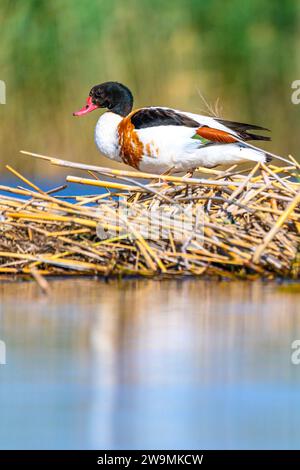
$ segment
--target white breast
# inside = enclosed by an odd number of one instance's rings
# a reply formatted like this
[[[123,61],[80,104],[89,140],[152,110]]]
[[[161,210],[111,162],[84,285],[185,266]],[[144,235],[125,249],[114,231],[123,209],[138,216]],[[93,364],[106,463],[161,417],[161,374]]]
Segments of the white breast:
[[[113,160],[121,161],[119,155],[117,126],[123,118],[117,114],[109,112],[105,112],[99,119],[95,128],[95,141],[97,146],[101,153]]]

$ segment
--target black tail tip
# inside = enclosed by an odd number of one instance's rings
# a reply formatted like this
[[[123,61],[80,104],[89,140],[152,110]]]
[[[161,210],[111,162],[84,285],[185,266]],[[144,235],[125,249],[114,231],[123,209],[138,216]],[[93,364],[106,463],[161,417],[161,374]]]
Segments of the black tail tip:
[[[271,162],[273,157],[271,155],[267,154],[266,153],[266,158],[265,159],[266,163],[270,163]]]

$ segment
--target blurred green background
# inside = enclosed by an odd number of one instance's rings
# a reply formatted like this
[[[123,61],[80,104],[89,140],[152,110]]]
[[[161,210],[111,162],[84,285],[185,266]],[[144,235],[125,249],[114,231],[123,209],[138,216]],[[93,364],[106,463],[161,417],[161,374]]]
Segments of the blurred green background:
[[[223,118],[259,124],[271,128],[273,141],[266,146],[275,153],[299,155],[299,141],[300,107],[291,103],[291,83],[300,77],[299,37],[300,11],[300,0],[171,0],[0,0],[0,14],[2,19],[0,59],[0,79],[5,81],[7,89],[7,105],[0,105],[1,127],[0,143],[1,173],[5,163],[11,163],[17,168],[36,174],[45,170],[45,166],[17,154],[21,148],[66,159],[112,165],[109,161],[100,156],[93,141],[94,126],[100,114],[95,112],[82,118],[74,118],[71,113],[83,105],[92,85],[109,80],[121,81],[133,90],[136,105],[163,105],[202,113],[205,109],[199,90],[212,106],[219,97]]]

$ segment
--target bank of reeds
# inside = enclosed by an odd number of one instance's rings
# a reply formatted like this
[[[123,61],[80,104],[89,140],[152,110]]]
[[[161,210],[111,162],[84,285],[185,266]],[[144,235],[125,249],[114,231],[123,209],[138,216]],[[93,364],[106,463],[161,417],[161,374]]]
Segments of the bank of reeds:
[[[286,278],[299,279],[300,199],[299,164],[290,156],[290,164],[283,167],[272,165],[257,164],[249,170],[242,170],[236,166],[224,171],[201,169],[201,178],[194,176],[154,175],[131,171],[123,171],[65,161],[24,152],[34,157],[46,159],[45,165],[51,164],[83,170],[83,177],[68,176],[69,191],[75,182],[86,186],[86,196],[60,196],[61,187],[45,192],[12,168],[7,168],[19,181],[19,186],[0,186],[0,279],[19,277],[34,277],[42,288],[47,289],[45,276],[88,275],[108,276],[122,275],[183,277],[187,276],[221,277],[229,279]]]

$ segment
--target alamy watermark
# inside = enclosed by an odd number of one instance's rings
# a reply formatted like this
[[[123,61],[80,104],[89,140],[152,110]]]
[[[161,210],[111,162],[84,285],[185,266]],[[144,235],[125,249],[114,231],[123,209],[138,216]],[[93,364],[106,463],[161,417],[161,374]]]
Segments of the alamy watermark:
[[[294,365],[300,365],[300,339],[295,339],[291,344],[291,348],[293,351],[291,355],[291,363]]]
[[[196,207],[191,204],[167,204],[159,203],[146,209],[142,208],[138,204],[130,203],[124,198],[120,198],[117,202],[117,207],[112,208],[103,204],[98,210],[98,214],[105,223],[99,223],[96,230],[98,238],[104,240],[118,236],[127,234],[130,239],[138,239],[141,237],[146,240],[170,240],[170,238],[175,242],[180,242],[186,244],[186,248],[192,242],[197,243],[198,246],[203,244],[204,213],[202,207]]]
[[[6,104],[6,85],[4,81],[2,80],[0,80],[0,104]]]
[[[6,363],[6,345],[4,341],[0,340],[0,365],[5,365]]]
[[[294,90],[291,95],[291,102],[296,105],[298,105],[300,102],[300,80],[294,80],[291,85],[291,88]]]

